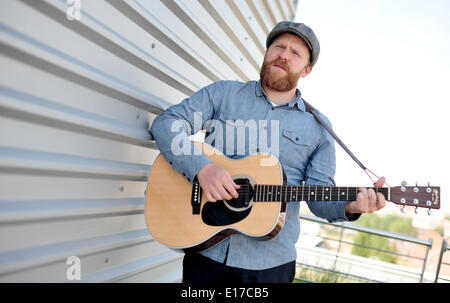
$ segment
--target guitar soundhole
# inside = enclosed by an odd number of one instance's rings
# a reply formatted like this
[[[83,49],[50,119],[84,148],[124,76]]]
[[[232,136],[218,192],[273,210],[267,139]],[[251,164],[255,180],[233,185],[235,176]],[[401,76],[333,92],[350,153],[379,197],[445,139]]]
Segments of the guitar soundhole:
[[[253,190],[248,179],[244,178],[234,179],[236,184],[241,185],[240,189],[238,190],[239,198],[226,201],[222,200],[214,202],[206,202],[202,209],[202,219],[205,224],[213,226],[220,226],[229,225],[241,221],[247,217],[251,210],[251,206],[250,202],[253,197]]]

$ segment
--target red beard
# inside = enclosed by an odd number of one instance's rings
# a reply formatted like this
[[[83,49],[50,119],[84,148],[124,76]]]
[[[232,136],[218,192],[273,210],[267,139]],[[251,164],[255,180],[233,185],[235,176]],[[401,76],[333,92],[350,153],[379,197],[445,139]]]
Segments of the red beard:
[[[296,74],[292,73],[289,67],[285,63],[282,59],[276,59],[268,63],[264,57],[264,62],[261,68],[260,75],[261,80],[265,87],[269,88],[276,91],[283,92],[289,91],[296,87],[300,77],[300,73]],[[286,74],[282,75],[283,71],[275,71],[273,68],[274,65],[278,65],[286,70]]]

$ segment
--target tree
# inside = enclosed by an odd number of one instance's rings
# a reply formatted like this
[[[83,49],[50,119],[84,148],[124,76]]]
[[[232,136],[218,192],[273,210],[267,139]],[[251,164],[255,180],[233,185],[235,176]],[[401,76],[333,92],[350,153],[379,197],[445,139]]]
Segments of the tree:
[[[383,237],[376,235],[360,232],[359,231],[354,241],[355,245],[352,249],[352,254],[353,254],[365,257],[374,257],[383,261],[394,263],[397,263],[397,255],[387,252],[382,251],[385,250],[396,252],[397,248],[395,242],[390,242],[388,238]],[[412,236],[416,236],[418,231],[413,227],[411,218],[405,218],[394,215],[380,216],[376,214],[367,214],[358,219],[358,224],[368,227],[382,230],[404,234]],[[372,247],[376,249],[367,248],[365,247]]]

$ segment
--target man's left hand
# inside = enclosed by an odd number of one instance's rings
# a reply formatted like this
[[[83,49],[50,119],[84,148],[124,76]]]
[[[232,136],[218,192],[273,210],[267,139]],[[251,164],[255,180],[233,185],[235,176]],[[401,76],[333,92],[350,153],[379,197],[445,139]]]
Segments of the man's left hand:
[[[381,193],[375,193],[374,189],[359,188],[359,192],[357,196],[357,200],[355,201],[347,202],[345,209],[346,214],[365,213],[372,213],[381,209],[386,205],[386,201],[384,195]],[[385,177],[381,177],[374,185],[376,187],[382,187],[386,181]]]

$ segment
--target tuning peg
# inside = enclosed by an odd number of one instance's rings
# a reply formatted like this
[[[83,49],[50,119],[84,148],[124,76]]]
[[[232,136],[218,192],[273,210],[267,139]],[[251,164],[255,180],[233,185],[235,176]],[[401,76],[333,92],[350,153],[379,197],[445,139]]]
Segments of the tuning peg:
[[[401,184],[401,190],[402,192],[406,192],[406,188],[407,182],[406,181],[402,181]]]
[[[428,215],[431,215],[431,208],[429,208],[427,212]]]
[[[418,207],[415,207],[415,211],[414,209],[416,215],[417,213],[418,215]]]
[[[432,191],[431,187],[430,186],[430,182],[427,182],[427,187],[426,191],[427,193],[431,193]]]
[[[404,213],[406,212],[406,205],[403,205],[400,210],[403,214]]]

